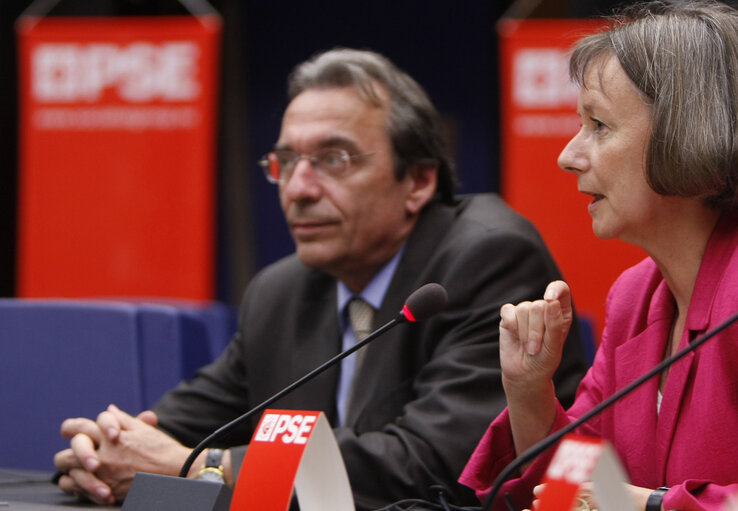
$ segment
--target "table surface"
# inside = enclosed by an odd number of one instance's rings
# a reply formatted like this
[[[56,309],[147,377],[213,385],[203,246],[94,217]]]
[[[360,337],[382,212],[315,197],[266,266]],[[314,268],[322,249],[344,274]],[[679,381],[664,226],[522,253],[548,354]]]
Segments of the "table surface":
[[[107,511],[121,509],[117,506],[102,507],[90,502],[80,502],[74,497],[64,493],[50,481],[54,473],[46,472],[0,468],[0,511],[46,511],[63,509],[68,510],[84,510],[97,509]]]

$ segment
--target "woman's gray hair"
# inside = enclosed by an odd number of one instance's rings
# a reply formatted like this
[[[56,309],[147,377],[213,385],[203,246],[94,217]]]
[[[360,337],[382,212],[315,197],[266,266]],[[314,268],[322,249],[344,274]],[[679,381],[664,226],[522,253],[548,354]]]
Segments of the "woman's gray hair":
[[[612,18],[608,30],[582,39],[576,46],[570,61],[570,76],[583,87],[585,74],[590,64],[602,65],[608,56],[615,55],[626,73],[652,107],[652,132],[646,155],[647,181],[658,194],[702,198],[711,206],[725,210],[738,208],[738,128],[738,11],[721,3],[708,0],[666,2],[662,1],[643,3],[628,7]]]
[[[439,114],[420,85],[385,57],[374,52],[340,48],[318,54],[297,66],[288,78],[288,97],[290,101],[307,89],[354,86],[366,100],[379,107],[384,104],[376,87],[378,83],[385,88],[391,99],[387,123],[387,131],[394,149],[395,173],[398,179],[403,179],[410,164],[438,164],[438,184],[436,193],[444,203],[453,203],[456,181],[453,166],[442,132]]]

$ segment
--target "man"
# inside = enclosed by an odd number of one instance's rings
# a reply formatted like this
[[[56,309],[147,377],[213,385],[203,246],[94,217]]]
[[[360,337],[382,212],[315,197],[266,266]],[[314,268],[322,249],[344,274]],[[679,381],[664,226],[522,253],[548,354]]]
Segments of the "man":
[[[348,310],[352,297],[359,296],[375,308],[372,329],[396,316],[410,292],[430,281],[444,284],[450,297],[447,309],[424,323],[399,326],[362,350],[364,355],[328,372],[274,404],[274,408],[323,410],[328,416],[344,458],[358,509],[371,509],[408,497],[432,498],[431,485],[442,484],[458,503],[475,503],[474,496],[455,481],[490,419],[505,407],[497,350],[499,310],[504,303],[532,299],[542,294],[547,283],[560,275],[534,228],[491,194],[455,201],[453,172],[441,138],[438,114],[420,86],[381,55],[345,49],[326,52],[298,66],[289,79],[289,100],[276,146],[261,162],[270,180],[278,184],[281,203],[297,252],[260,272],[247,287],[240,313],[239,328],[223,356],[169,393],[153,409],[134,418],[112,406],[96,420],[68,419],[61,432],[72,439],[70,448],[55,455],[62,489],[109,503],[123,498],[136,471],[177,474],[192,446],[216,428],[249,410],[355,341]],[[569,403],[586,366],[577,329],[568,340],[556,382],[560,397]],[[230,448],[222,458],[227,483],[233,484],[245,448]],[[227,438],[224,448],[247,444],[258,417]],[[213,448],[200,456],[189,474],[196,478],[208,455],[221,456]]]

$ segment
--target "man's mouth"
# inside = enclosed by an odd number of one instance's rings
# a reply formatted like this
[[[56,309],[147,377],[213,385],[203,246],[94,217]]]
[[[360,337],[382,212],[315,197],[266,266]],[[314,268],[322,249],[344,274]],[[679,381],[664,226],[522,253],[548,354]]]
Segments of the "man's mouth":
[[[335,223],[327,220],[302,220],[289,223],[293,233],[299,235],[308,235],[319,232]]]

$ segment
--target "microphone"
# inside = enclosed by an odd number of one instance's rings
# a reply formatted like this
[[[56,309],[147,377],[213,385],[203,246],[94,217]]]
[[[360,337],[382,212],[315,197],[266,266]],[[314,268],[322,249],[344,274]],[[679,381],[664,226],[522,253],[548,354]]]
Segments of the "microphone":
[[[497,495],[505,481],[526,463],[531,461],[558,442],[563,437],[603,411],[653,377],[657,375],[694,350],[738,320],[738,313],[736,313],[710,331],[697,338],[686,347],[664,360],[640,377],[607,398],[574,421],[536,443],[505,467],[495,480],[491,490],[484,502],[481,510],[490,511]]]
[[[428,283],[414,291],[407,299],[402,309],[395,318],[370,334],[360,342],[335,356],[245,413],[221,427],[197,444],[183,465],[178,478],[137,472],[128,495],[123,503],[122,511],[150,511],[166,509],[176,510],[193,508],[193,502],[199,502],[197,509],[216,511],[227,511],[232,492],[227,486],[206,481],[187,479],[187,475],[194,461],[200,453],[215,441],[223,437],[255,414],[261,412],[274,402],[303,385],[375,339],[398,324],[426,320],[441,311],[446,305],[448,298],[444,287],[436,283]],[[171,497],[166,501],[162,500],[167,497]]]
[[[407,321],[411,322],[422,321],[431,317],[444,308],[447,302],[447,294],[444,287],[436,283],[428,283],[414,291],[407,299],[400,313],[390,321],[350,348],[340,353],[294,382],[244,414],[223,426],[201,441],[194,449],[183,465],[179,477],[186,477],[193,462],[203,450],[257,413],[262,411],[273,403],[309,381],[397,325]]]

